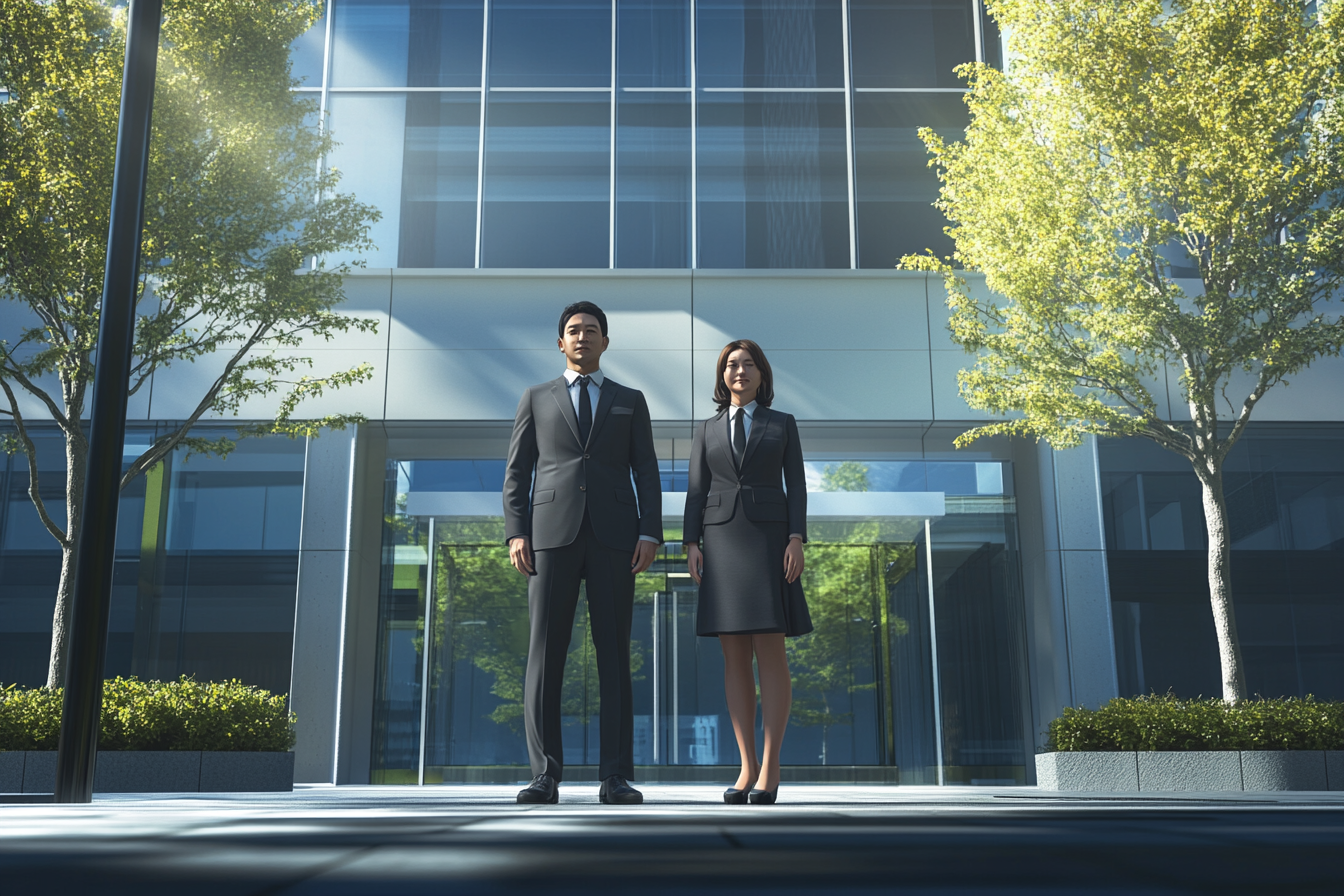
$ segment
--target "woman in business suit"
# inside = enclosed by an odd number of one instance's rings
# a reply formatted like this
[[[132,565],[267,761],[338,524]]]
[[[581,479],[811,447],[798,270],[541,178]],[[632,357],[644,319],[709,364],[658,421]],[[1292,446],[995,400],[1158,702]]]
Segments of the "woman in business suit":
[[[697,624],[698,635],[719,637],[724,657],[727,702],[741,757],[741,774],[724,795],[726,803],[775,803],[778,789],[780,749],[791,706],[791,687],[784,638],[808,633],[813,629],[799,578],[804,568],[803,544],[806,539],[806,488],[802,454],[794,417],[770,408],[773,397],[772,371],[759,345],[749,340],[737,340],[724,347],[718,360],[714,397],[720,412],[697,428],[692,445],[683,535],[691,577],[700,585]],[[753,654],[759,674],[764,736],[763,758],[758,761],[755,744],[756,685],[752,668]]]

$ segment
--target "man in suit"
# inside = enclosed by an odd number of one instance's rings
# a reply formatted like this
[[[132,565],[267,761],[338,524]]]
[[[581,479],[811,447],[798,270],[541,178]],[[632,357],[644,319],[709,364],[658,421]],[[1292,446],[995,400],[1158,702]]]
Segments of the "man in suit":
[[[530,637],[524,696],[526,734],[533,780],[518,796],[518,803],[556,803],[563,774],[561,688],[581,579],[585,583],[600,686],[600,801],[617,804],[642,804],[642,795],[627,782],[633,778],[633,731],[630,643],[635,576],[649,567],[662,540],[660,479],[648,408],[643,393],[617,384],[602,374],[598,364],[609,343],[606,315],[594,303],[578,302],[561,313],[557,344],[567,363],[562,377],[529,388],[520,400],[509,450],[503,493],[506,533],[512,566],[529,578]]]

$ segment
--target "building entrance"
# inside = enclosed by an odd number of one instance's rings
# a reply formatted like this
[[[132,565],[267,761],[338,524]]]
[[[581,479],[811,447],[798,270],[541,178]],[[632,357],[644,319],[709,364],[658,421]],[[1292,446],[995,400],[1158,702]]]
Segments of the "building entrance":
[[[978,781],[1006,783],[1023,780],[1022,687],[1020,603],[1015,557],[1004,527],[1003,498],[996,499],[992,514],[965,514],[963,503],[938,492],[811,493],[805,588],[815,630],[787,642],[795,701],[782,757],[795,779],[929,784]],[[509,565],[495,492],[409,491],[389,521],[388,560],[385,567],[372,777],[374,783],[510,782],[529,778],[523,726],[523,682],[528,640],[527,581]],[[739,759],[724,698],[719,641],[695,636],[697,594],[679,541],[682,494],[665,492],[666,542],[652,567],[637,578],[632,646],[637,779],[715,781],[735,776]],[[586,604],[582,593],[572,631],[562,700],[567,778],[581,781],[599,757],[599,687]],[[952,654],[952,681],[944,681],[949,665],[940,652]]]

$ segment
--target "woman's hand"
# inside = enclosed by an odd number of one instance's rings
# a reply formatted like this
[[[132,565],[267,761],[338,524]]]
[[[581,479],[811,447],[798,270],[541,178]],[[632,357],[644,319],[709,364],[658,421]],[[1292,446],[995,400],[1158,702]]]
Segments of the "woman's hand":
[[[689,574],[697,585],[701,585],[701,580],[703,573],[703,555],[698,545],[689,543],[686,547]]]
[[[803,571],[805,565],[801,538],[794,537],[790,539],[784,555],[784,568],[786,580],[790,585],[797,580]]]

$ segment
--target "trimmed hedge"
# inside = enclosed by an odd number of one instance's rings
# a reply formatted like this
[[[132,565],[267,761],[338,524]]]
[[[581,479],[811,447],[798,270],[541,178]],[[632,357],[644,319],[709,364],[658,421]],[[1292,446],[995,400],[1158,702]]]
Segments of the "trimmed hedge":
[[[1097,710],[1065,708],[1061,717],[1049,724],[1049,751],[1220,751],[1344,750],[1344,703],[1318,702],[1313,697],[1249,700],[1230,706],[1218,699],[1185,699],[1169,694],[1114,699]]]
[[[236,680],[221,682],[198,682],[185,675],[177,681],[161,682],[119,677],[105,682],[99,746],[100,751],[230,751],[283,752],[294,746],[293,714],[287,711],[285,695],[278,696]],[[12,686],[0,691],[0,751],[41,751],[57,749],[62,703],[62,690],[22,689]]]

